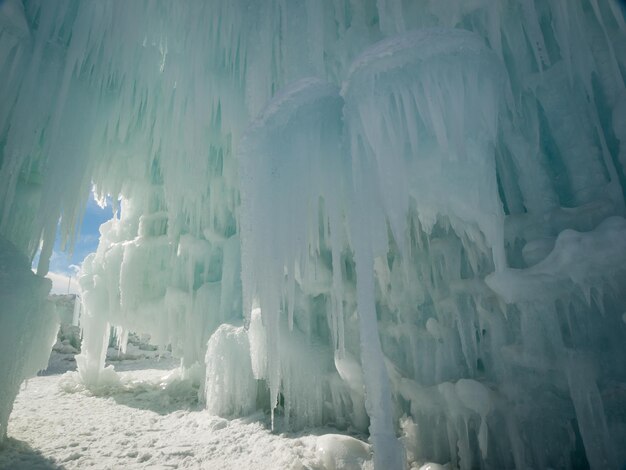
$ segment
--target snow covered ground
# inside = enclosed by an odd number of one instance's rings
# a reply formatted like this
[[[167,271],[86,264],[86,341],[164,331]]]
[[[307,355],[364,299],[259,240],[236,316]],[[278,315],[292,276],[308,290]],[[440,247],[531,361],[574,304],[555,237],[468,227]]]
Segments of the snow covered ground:
[[[176,360],[167,358],[160,361],[149,359],[120,361],[115,366],[121,377],[121,384],[112,389],[104,390],[96,396],[76,385],[72,373],[39,376],[28,381],[22,388],[15,403],[8,429],[9,439],[0,451],[0,469],[127,469],[132,468],[169,469],[176,468],[221,469],[350,469],[371,468],[368,445],[350,437],[328,436],[332,429],[319,429],[297,434],[279,434],[270,432],[268,416],[260,413],[241,419],[230,420],[210,415],[197,401],[197,395],[188,382],[176,377]],[[64,359],[57,357],[56,371]]]

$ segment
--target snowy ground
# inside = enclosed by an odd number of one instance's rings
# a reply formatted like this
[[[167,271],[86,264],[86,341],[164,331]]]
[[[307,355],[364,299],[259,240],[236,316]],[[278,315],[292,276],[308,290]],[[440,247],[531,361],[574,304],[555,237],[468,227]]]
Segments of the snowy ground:
[[[368,446],[351,438],[318,436],[337,431],[321,429],[299,434],[278,434],[270,432],[267,416],[261,413],[244,419],[229,420],[211,415],[200,407],[184,380],[161,380],[176,364],[172,359],[120,361],[115,366],[123,379],[120,386],[96,396],[84,390],[70,391],[76,385],[70,374],[43,375],[29,380],[17,397],[8,427],[9,440],[0,451],[0,469],[127,469],[140,468],[161,469],[184,468],[219,469],[350,469],[371,468]],[[71,368],[71,362],[60,356],[52,360],[56,368],[51,372],[61,372],[64,362]]]

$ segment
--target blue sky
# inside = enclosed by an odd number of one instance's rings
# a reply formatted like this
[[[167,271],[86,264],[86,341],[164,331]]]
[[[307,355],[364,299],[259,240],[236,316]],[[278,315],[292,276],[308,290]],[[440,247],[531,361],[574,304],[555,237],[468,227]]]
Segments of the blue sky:
[[[106,221],[113,217],[112,208],[109,202],[105,208],[100,208],[94,199],[92,194],[87,204],[82,224],[75,245],[73,253],[71,254],[63,252],[60,247],[60,241],[58,236],[51,259],[48,277],[53,281],[52,294],[66,294],[68,290],[72,293],[77,293],[77,286],[75,280],[76,269],[88,254],[95,251],[97,247],[99,238],[99,226]],[[33,263],[36,267],[37,257]]]

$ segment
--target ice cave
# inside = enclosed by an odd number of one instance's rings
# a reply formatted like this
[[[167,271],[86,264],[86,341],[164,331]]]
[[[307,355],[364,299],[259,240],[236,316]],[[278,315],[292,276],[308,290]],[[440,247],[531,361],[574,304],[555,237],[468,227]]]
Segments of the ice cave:
[[[78,450],[49,468],[90,468],[489,469],[621,469],[626,461],[626,4],[611,0],[0,0],[0,444],[0,467],[22,468],[1,457],[13,440],[23,382],[45,368],[59,328],[59,309],[50,299],[48,273],[56,243],[71,253],[89,197],[113,202],[113,217],[100,226],[97,247],[83,260],[78,274],[81,335],[76,371],[57,376],[59,384],[29,398],[33,406],[52,394],[59,400],[84,400],[75,420],[120,397],[110,390],[130,385],[106,358],[112,341],[123,352],[131,335],[149,335],[151,344],[174,357],[178,388],[192,391],[199,408],[193,412],[173,409],[155,416],[163,420],[194,419],[193,440],[217,434],[212,448],[238,444],[212,464],[190,451],[178,451],[179,464],[167,467],[164,454],[128,451],[129,462],[82,459],[82,439],[66,444]],[[234,464],[254,443],[225,434],[237,424],[265,433],[257,442],[283,442],[297,435],[300,457]],[[44,418],[33,418],[23,429],[45,433]],[[105,455],[120,454],[121,440]],[[109,440],[124,432],[111,426]]]

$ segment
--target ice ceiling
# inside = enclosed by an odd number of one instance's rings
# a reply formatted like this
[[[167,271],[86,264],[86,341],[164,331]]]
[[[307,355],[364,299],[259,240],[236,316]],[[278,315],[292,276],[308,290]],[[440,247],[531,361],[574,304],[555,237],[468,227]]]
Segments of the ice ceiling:
[[[45,283],[27,268],[41,245],[38,275],[45,275],[58,228],[70,248],[90,191],[123,198],[118,216],[103,225],[98,250],[84,260],[80,281],[85,306],[83,352],[79,359],[80,380],[92,388],[115,380],[115,371],[103,368],[110,327],[147,333],[181,357],[184,372],[201,376],[207,408],[227,417],[268,407],[277,426],[298,429],[325,424],[369,432],[377,468],[401,468],[407,460],[449,462],[461,468],[615,468],[626,460],[626,228],[624,197],[626,186],[626,22],[623,8],[613,0],[275,0],[149,1],[5,0],[0,3],[0,295],[0,435],[4,435],[12,401],[23,378],[40,368],[55,327],[45,305]]]

